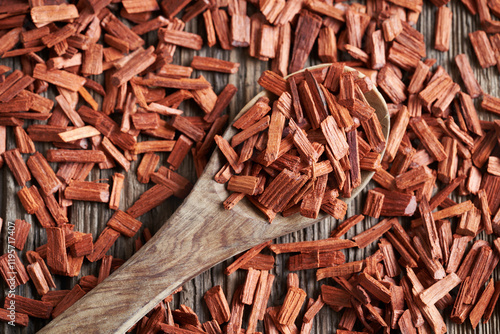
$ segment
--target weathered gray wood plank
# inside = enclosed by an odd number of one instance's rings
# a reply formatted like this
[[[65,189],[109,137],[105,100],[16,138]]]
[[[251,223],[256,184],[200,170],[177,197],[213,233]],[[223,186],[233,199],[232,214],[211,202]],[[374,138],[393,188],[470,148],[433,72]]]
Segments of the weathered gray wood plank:
[[[453,60],[456,54],[466,53],[471,60],[475,75],[484,91],[495,96],[500,96],[500,91],[497,68],[482,70],[479,66],[466,35],[479,28],[478,18],[470,15],[458,1],[454,1],[449,4],[453,12],[451,47],[449,52],[444,53],[433,50],[434,19],[436,8],[426,3],[417,27],[426,37],[428,57],[435,58],[453,77],[455,81],[462,83]],[[260,89],[256,83],[261,72],[268,69],[270,65],[248,57],[246,50],[236,49],[230,52],[215,47],[202,49],[197,54],[241,62],[239,73],[232,75],[223,75],[206,72],[202,73],[212,84],[218,94],[227,83],[235,84],[239,90],[228,111],[233,117]],[[228,277],[223,274],[223,270],[231,260],[214,267],[184,285],[184,290],[174,298],[173,309],[183,304],[193,308],[203,322],[209,319],[208,311],[202,300],[203,293],[214,285],[222,285],[227,295],[231,296],[236,287],[244,281],[244,273],[238,272]],[[6,222],[21,218],[33,224],[23,255],[28,250],[32,250],[46,242],[46,236],[34,218],[26,214],[15,194],[20,189],[15,183],[6,166],[0,170],[0,215]],[[91,233],[97,237],[104,227],[112,212],[104,205],[76,202],[70,210],[71,223],[75,225],[75,230]],[[316,225],[281,238],[277,242],[286,242],[321,239],[326,238],[337,223],[334,219],[328,219]],[[139,218],[154,234],[181,202],[173,198]],[[287,256],[282,255],[277,257],[277,264],[273,272],[276,276],[274,287],[269,305],[277,305],[281,303],[286,292]],[[127,175],[121,204],[122,209],[131,205],[148,187],[137,182],[135,173],[131,172]],[[313,334],[334,333],[339,317],[326,306],[317,316],[314,323]],[[317,298],[321,283],[332,283],[328,280],[316,283],[314,270],[299,272],[301,285],[307,292],[309,297]],[[99,265],[86,262],[79,277],[71,279],[63,278],[55,278],[59,289],[70,289],[82,276],[92,274],[97,275]],[[109,253],[126,260],[133,252],[134,238],[127,239],[121,236]],[[33,333],[42,327],[47,322],[34,320],[27,329],[13,328],[5,324],[0,324],[0,333]],[[479,325],[477,332],[496,334],[500,325],[500,311],[498,307],[488,325]],[[189,65],[194,51],[179,48],[174,58],[176,64]],[[346,261],[360,260],[372,252],[374,244],[364,250],[346,252]],[[195,175],[191,156],[178,169],[181,174],[194,181]],[[15,291],[20,295],[37,298],[33,285],[29,283]],[[111,177],[113,171],[99,171],[95,168],[90,175],[89,180],[107,179]],[[363,194],[348,208],[348,216],[359,213],[363,206]],[[345,237],[349,238],[370,226],[376,221],[368,218],[363,224],[352,229]],[[469,325],[458,326],[449,322],[449,333],[468,333],[472,331]],[[188,23],[187,30],[204,34],[203,23],[196,19]],[[185,103],[182,109],[189,115],[199,115],[199,111],[193,103]],[[5,252],[6,248],[5,236],[6,223],[4,223],[0,245]],[[19,67],[12,59],[1,59],[0,64]],[[9,139],[8,148],[15,147],[12,131],[8,129]],[[315,64],[320,61],[314,55],[308,64]],[[1,301],[6,293],[5,284],[2,283]],[[156,40],[153,32],[146,37],[150,41]],[[481,113],[482,119],[492,119],[491,115]],[[135,171],[139,161],[132,163],[131,171]],[[38,149],[44,151],[48,146],[37,144]],[[498,268],[494,275],[496,280],[500,279]],[[165,161],[166,155],[162,154],[161,164]]]

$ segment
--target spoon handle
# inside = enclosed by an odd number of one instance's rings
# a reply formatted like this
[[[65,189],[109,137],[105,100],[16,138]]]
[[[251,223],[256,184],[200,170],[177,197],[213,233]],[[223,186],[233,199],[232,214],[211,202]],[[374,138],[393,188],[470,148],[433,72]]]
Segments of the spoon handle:
[[[135,254],[122,266],[73,305],[38,332],[43,334],[92,333],[100,334],[109,333],[123,333],[137,322],[155,306],[185,282],[222,261],[254,246],[294,231],[307,227],[324,218],[323,214],[316,219],[309,219],[297,215],[285,218],[278,215],[271,224],[261,216],[245,201],[231,210],[225,210],[221,202],[228,193],[224,189],[224,185],[214,183],[215,165],[210,165],[196,184],[190,195],[157,233]]]
[[[80,300],[42,329],[39,333],[123,333],[137,322],[151,309],[186,281],[236,253],[252,246],[253,238],[243,237],[249,230],[243,226],[248,222],[236,213],[223,209],[219,196],[214,191],[210,192],[209,180],[199,180],[191,195],[145,246],[116,271]]]

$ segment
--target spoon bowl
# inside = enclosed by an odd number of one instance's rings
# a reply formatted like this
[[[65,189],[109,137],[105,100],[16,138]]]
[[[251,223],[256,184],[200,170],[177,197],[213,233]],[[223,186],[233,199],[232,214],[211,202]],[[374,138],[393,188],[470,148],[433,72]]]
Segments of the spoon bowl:
[[[220,262],[261,243],[307,227],[325,218],[326,214],[320,213],[316,219],[305,218],[299,215],[284,217],[278,214],[271,224],[245,199],[241,201],[231,210],[224,210],[222,203],[229,194],[225,186],[214,181],[214,177],[225,162],[217,150],[210,159],[204,172],[195,184],[191,193],[151,240],[147,243],[124,264],[95,288],[42,329],[39,333],[122,333],[131,327],[162,300],[187,281]],[[380,121],[385,138],[389,136],[390,120],[387,106],[381,94],[375,88],[364,96],[375,110]],[[361,192],[375,172],[363,172],[361,185],[353,190],[351,197],[343,200],[348,203]],[[263,96],[272,96],[269,92],[263,91],[255,96],[241,111],[235,119],[241,116]],[[228,141],[238,130],[230,126],[222,136]],[[329,63],[308,68],[313,70],[328,66]]]

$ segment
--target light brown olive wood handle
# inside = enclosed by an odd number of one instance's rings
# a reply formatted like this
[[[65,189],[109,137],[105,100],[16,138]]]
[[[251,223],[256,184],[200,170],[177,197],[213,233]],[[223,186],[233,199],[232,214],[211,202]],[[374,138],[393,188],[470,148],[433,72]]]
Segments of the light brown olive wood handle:
[[[209,162],[205,171],[195,185],[190,195],[151,240],[117,270],[73,305],[38,332],[46,334],[89,333],[103,334],[108,333],[123,333],[131,327],[155,306],[185,282],[224,260],[258,244],[304,228],[327,217],[321,213],[317,219],[310,219],[297,215],[285,218],[278,214],[271,225],[245,198],[230,211],[224,210],[222,203],[229,194],[224,185],[217,183],[212,179],[223,163],[219,156],[220,152],[216,150]],[[379,91],[375,89],[365,94],[368,101],[376,110],[385,138],[389,136],[390,120],[385,102]],[[362,175],[362,184],[353,190],[352,197],[344,200],[348,203],[359,194],[369,182],[374,173],[364,171]],[[261,97],[270,94],[266,92],[261,92],[245,106],[236,118],[244,113]],[[237,131],[230,126],[223,136],[229,140]],[[311,69],[330,65],[329,64],[312,67]]]
[[[230,211],[224,210],[221,203],[222,199],[217,190],[218,186],[207,173],[196,184],[191,194],[182,205],[146,245],[115,272],[91,291],[78,302],[42,329],[39,333],[123,333],[146,314],[151,309],[182,284],[218,263],[255,245],[310,225],[324,217],[322,216],[315,220],[302,218],[298,215],[294,218],[277,217],[271,224],[255,213],[248,202],[242,208],[241,203]]]

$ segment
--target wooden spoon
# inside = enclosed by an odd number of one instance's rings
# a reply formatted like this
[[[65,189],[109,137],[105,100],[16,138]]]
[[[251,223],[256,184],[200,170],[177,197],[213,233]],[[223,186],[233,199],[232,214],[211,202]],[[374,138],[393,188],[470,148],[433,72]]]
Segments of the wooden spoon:
[[[277,215],[271,225],[246,199],[242,201],[229,211],[224,209],[222,203],[229,194],[224,185],[214,182],[214,176],[224,163],[218,152],[213,154],[204,172],[195,185],[191,193],[182,204],[150,241],[146,244],[116,271],[72,306],[42,329],[39,333],[99,333],[123,333],[131,327],[156,305],[184,283],[220,262],[258,244],[307,227],[325,218],[326,214],[320,214],[317,219],[311,219],[296,215],[287,218]],[[382,125],[384,135],[387,139],[389,134],[390,120],[386,103],[380,93],[375,88],[364,96],[375,110]],[[352,192],[352,197],[344,200],[348,203],[361,192],[373,176],[374,172],[363,172],[361,185]],[[255,96],[241,111],[236,118],[246,112],[261,97],[271,95],[265,91]],[[229,126],[223,137],[229,140],[236,132],[235,128]],[[324,64],[308,68],[311,70],[330,65]]]

